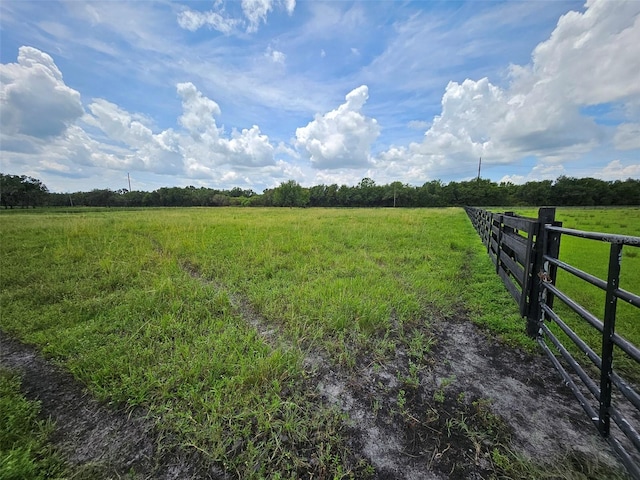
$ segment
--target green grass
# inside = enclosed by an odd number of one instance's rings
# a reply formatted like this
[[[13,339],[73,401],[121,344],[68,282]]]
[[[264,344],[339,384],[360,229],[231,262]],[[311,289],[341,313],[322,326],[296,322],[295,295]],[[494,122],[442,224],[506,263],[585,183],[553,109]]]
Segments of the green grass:
[[[458,277],[473,248],[468,222],[460,210],[295,210],[273,209],[259,212],[238,209],[227,214],[190,216],[187,223],[180,222],[154,233],[156,239],[173,256],[193,265],[206,276],[247,297],[263,316],[282,327],[303,348],[318,347],[324,350],[337,362],[348,366],[363,349],[385,349],[383,339],[392,333],[402,336],[416,323],[428,324],[435,311],[450,314],[463,303]]]
[[[305,473],[318,478],[360,478],[371,468],[352,459],[340,413],[320,404],[302,362],[307,351],[320,351],[338,368],[349,370],[364,356],[378,363],[393,358],[398,344],[406,347],[410,355],[420,359],[437,340],[429,334],[431,325],[450,316],[469,316],[509,343],[533,350],[515,305],[501,283],[474,229],[462,209],[195,209],[85,210],[72,214],[62,210],[41,210],[0,216],[2,236],[0,274],[2,329],[33,345],[67,368],[100,399],[130,407],[142,406],[185,447],[194,448],[241,478],[295,478]],[[259,335],[231,300],[245,299],[282,341],[269,343]]]
[[[67,468],[59,454],[50,447],[49,438],[53,428],[52,424],[39,418],[40,407],[38,402],[30,402],[20,393],[20,379],[4,369],[0,369],[0,478],[7,480],[20,480],[24,479],[37,480],[61,479],[66,477]]]
[[[339,448],[342,444],[340,418],[334,411],[318,409],[306,388],[300,353],[296,349],[270,348],[231,308],[227,296],[184,272],[175,259],[158,250],[148,233],[164,224],[162,216],[148,221],[147,213],[102,212],[83,216],[49,215],[3,217],[2,283],[2,327],[60,361],[99,398],[131,406],[144,405],[168,430],[179,432],[183,443],[206,453],[208,457],[247,478],[262,476],[274,470],[289,478],[313,459],[318,468],[334,473],[344,468]],[[337,449],[329,454],[320,448],[326,442]],[[287,452],[279,451],[286,436]]]

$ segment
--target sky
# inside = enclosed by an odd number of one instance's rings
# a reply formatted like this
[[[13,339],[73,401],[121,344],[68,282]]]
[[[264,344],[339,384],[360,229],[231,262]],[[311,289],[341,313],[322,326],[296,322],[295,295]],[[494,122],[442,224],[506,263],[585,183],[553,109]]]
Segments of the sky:
[[[304,186],[324,184],[355,185],[367,176],[378,184],[464,181],[476,178],[481,158],[481,178],[518,184],[566,176],[614,180],[640,177],[640,0],[592,0],[581,2],[559,0],[377,1],[216,0],[212,1],[1,1],[0,6],[0,172],[43,180],[50,191],[63,192],[129,188],[148,191],[175,186],[251,189],[258,193],[292,179]]]

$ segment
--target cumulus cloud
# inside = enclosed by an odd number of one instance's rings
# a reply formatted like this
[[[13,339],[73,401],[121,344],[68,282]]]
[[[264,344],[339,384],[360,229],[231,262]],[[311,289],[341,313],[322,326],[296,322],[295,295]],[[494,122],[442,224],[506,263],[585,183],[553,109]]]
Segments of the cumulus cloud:
[[[627,150],[640,149],[640,123],[625,123],[617,127],[614,137],[614,145],[617,150]]]
[[[216,102],[206,97],[191,83],[178,83],[176,87],[178,95],[182,98],[183,115],[179,118],[179,123],[188,131],[195,136],[205,133],[216,138],[218,137],[218,131],[215,120],[215,116],[221,114],[221,110]]]
[[[614,160],[598,172],[598,177],[607,180],[624,180],[630,178],[640,178],[640,163],[625,165],[619,160]]]
[[[2,108],[1,124],[4,135],[24,135],[37,138],[49,138],[62,135],[70,125],[84,113],[79,92],[69,87],[65,84],[61,73],[50,56],[32,47],[24,46],[19,49],[17,63],[0,64],[0,100]]]
[[[186,173],[196,175],[215,171],[218,167],[226,165],[232,167],[259,167],[273,164],[275,148],[256,125],[239,131],[234,129],[228,137],[224,135],[224,128],[217,126],[216,117],[222,113],[217,103],[204,95],[191,82],[176,84],[176,90],[182,104],[182,114],[178,119],[181,130],[167,129],[156,134],[148,127],[133,118],[133,116],[116,105],[101,99],[95,100],[89,107],[92,116],[86,119],[87,123],[97,126],[113,141],[126,145],[129,150],[126,155],[121,155],[124,166],[134,162],[137,168],[165,173]]]
[[[141,148],[153,139],[153,135],[151,129],[134,119],[131,114],[121,109],[116,105],[103,99],[96,99],[87,107],[92,115],[84,118],[86,122],[99,127],[112,139],[119,141],[131,147]]]
[[[640,95],[640,58],[637,47],[640,36],[640,3],[634,0],[615,2],[615,9],[607,0],[587,0],[585,13],[571,11],[561,17],[549,39],[535,47],[532,57],[533,62],[532,73],[536,82],[545,81],[575,104],[590,105],[626,100]]]
[[[266,135],[262,134],[258,126],[254,124],[250,129],[233,130],[230,138],[225,138],[223,134],[224,130],[216,125],[215,116],[221,113],[220,109],[217,103],[203,95],[192,83],[182,83],[177,85],[177,91],[182,100],[183,114],[178,121],[186,129],[187,135],[180,138],[180,147],[192,170],[194,162],[211,165],[220,165],[263,166],[273,164],[275,149]]]
[[[296,4],[295,0],[242,0],[241,5],[245,19],[243,20],[231,17],[226,14],[224,7],[224,3],[220,1],[215,2],[213,10],[204,12],[192,10],[185,7],[178,15],[177,20],[180,27],[191,31],[195,31],[205,26],[226,34],[232,33],[236,27],[245,24],[247,33],[253,33],[257,31],[261,23],[266,23],[268,14],[277,6],[285,9],[289,15],[292,15]]]
[[[523,184],[530,181],[553,180],[567,173],[565,169],[562,165],[540,163],[533,168],[529,174],[525,175],[506,175],[501,178],[499,182],[518,184]]]
[[[607,1],[589,0],[583,13],[572,11],[561,17],[549,39],[539,44],[533,51],[531,64],[524,66],[511,65],[509,73],[509,84],[504,88],[493,84],[486,78],[478,80],[467,79],[461,83],[449,82],[443,95],[441,113],[435,117],[422,142],[403,147],[393,146],[375,158],[378,166],[392,171],[409,170],[432,177],[457,170],[464,175],[472,175],[479,156],[483,158],[483,165],[507,163],[528,156],[535,156],[546,165],[557,165],[592,150],[607,139],[607,131],[581,112],[581,108],[602,104],[615,104],[624,111],[640,101],[640,57],[637,46],[640,35],[640,3],[633,1],[617,2],[614,9]],[[618,149],[637,149],[636,123],[618,127],[614,141]]]
[[[32,167],[73,176],[81,175],[83,171],[95,171],[96,167],[111,170],[134,170],[165,174],[215,178],[230,178],[231,172],[245,171],[238,181],[262,180],[266,171],[283,172],[285,167],[274,159],[276,152],[292,151],[285,146],[275,147],[257,125],[241,129],[233,129],[228,134],[215,120],[222,114],[219,105],[200,91],[190,82],[176,84],[176,91],[182,106],[182,113],[177,119],[177,127],[156,131],[143,116],[131,113],[106,99],[93,99],[84,112],[79,93],[64,84],[61,73],[50,56],[31,47],[21,47],[17,64],[1,65],[2,93],[2,142],[3,160],[9,168],[30,162]]]
[[[308,156],[313,167],[321,169],[354,168],[366,166],[370,163],[370,152],[371,146],[381,132],[376,120],[365,116],[361,111],[368,98],[368,88],[365,84],[346,94],[345,102],[336,109],[322,115],[316,115],[314,120],[305,126],[297,129],[295,142],[298,149]]]

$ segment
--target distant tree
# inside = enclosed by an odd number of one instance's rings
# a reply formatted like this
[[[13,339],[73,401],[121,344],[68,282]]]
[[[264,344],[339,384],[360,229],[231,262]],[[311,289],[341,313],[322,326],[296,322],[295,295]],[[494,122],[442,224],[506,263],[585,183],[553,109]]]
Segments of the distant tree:
[[[440,207],[446,205],[443,195],[443,183],[439,180],[434,180],[424,184],[416,190],[416,206],[423,207]]]
[[[0,201],[5,209],[14,207],[19,204],[23,190],[23,186],[19,176],[0,174]]]
[[[0,203],[7,209],[16,206],[20,206],[23,208],[34,207],[43,205],[49,192],[47,187],[38,179],[24,175],[20,176],[0,174]]]
[[[382,200],[382,205],[388,207],[409,207],[414,206],[413,204],[416,196],[412,193],[413,188],[398,181],[396,181],[383,187]]]
[[[359,191],[360,206],[369,207],[383,206],[384,202],[385,191],[384,187],[378,186],[375,183],[371,178],[365,177],[360,182],[357,187]]]
[[[624,181],[616,181],[612,183],[610,188],[612,201],[612,205],[640,205],[640,179],[632,179],[630,178]]]
[[[536,206],[552,205],[552,186],[553,182],[550,180],[544,180],[542,181],[531,181],[519,186],[515,194],[517,201],[525,205]]]
[[[273,205],[277,206],[300,207],[308,206],[309,202],[309,191],[301,186],[294,180],[290,180],[286,182],[282,182],[279,186],[274,189],[273,196]]]
[[[327,195],[327,187],[323,184],[315,186],[309,188],[309,205],[312,207],[326,207],[328,202]]]
[[[321,185],[305,188],[293,180],[281,183],[278,187],[264,190],[259,196],[252,190],[235,187],[230,190],[220,190],[204,187],[163,187],[151,192],[102,189],[96,189],[86,192],[64,193],[49,193],[47,187],[39,180],[32,177],[0,174],[0,203],[5,209],[17,207],[27,208],[40,205],[59,206],[119,206],[128,207],[157,206],[303,206],[326,207],[382,207],[395,205],[399,207],[431,207],[473,205],[486,206],[527,205],[533,206],[552,205],[572,205],[579,206],[602,205],[640,205],[640,179],[609,182],[592,178],[577,178],[561,176],[554,182],[547,180],[530,182],[520,185],[504,182],[497,184],[487,179],[482,179],[444,184],[439,180],[433,180],[416,187],[396,181],[385,185],[378,185],[370,177],[365,177],[356,186]]]
[[[253,196],[257,194],[254,191],[250,189],[246,189],[244,190],[238,187],[235,187],[230,190],[225,192],[220,192],[230,197],[246,197],[248,198]]]
[[[359,196],[352,187],[345,185],[341,185],[336,192],[336,206],[350,207],[357,206],[360,200]]]
[[[229,206],[230,204],[230,197],[220,194],[216,194],[211,197],[210,204],[212,206]]]
[[[552,198],[553,204],[563,206],[588,206],[595,205],[592,195],[585,186],[580,184],[579,179],[572,177],[564,176],[560,176],[552,186]]]

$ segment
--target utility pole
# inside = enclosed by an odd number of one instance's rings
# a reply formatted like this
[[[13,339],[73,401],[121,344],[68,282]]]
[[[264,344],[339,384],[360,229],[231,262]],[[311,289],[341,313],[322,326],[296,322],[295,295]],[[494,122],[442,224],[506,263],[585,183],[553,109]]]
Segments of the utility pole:
[[[131,184],[130,177],[129,173],[127,173],[128,179],[129,192],[131,192]]]
[[[481,168],[481,156],[479,159],[478,174],[477,178],[478,182],[480,180]]]

